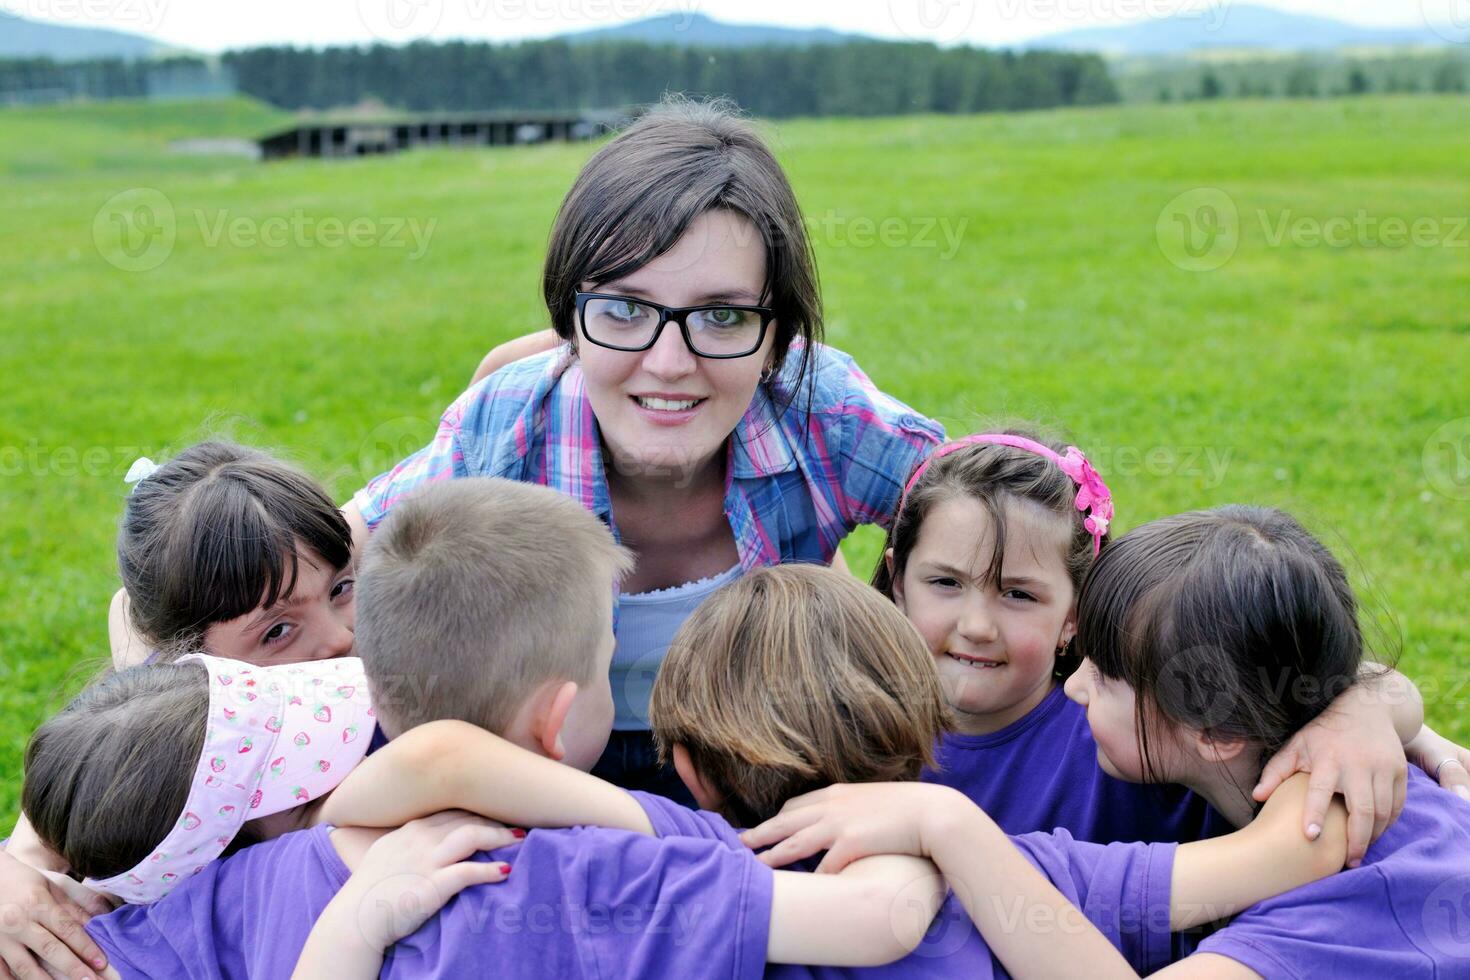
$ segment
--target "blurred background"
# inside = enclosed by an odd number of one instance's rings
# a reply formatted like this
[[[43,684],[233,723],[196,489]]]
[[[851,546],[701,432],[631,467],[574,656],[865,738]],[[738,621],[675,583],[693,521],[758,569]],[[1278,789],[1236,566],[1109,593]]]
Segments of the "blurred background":
[[[1235,501],[1285,506],[1326,539],[1354,572],[1377,649],[1421,685],[1431,724],[1464,743],[1470,726],[1470,4],[1462,0],[1237,3],[1200,0],[885,0],[861,5],[631,0],[260,0],[0,0],[0,580],[0,819],[14,819],[26,737],[107,656],[106,603],[118,586],[113,545],[130,463],[218,433],[283,453],[323,479],[340,500],[422,444],[490,346],[547,325],[538,282],[552,216],[578,170],[604,139],[665,92],[731,97],[757,120],[794,182],[818,256],[830,343],[853,354],[878,385],[961,433],[1008,422],[1035,422],[1082,447],[1114,488],[1120,529],[1169,513]],[[869,529],[843,546],[857,575],[870,570],[880,540]]]

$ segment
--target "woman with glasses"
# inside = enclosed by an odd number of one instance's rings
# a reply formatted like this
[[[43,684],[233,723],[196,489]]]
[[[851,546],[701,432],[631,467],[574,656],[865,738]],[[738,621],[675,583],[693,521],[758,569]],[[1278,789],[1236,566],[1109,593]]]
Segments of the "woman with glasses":
[[[542,281],[553,332],[507,345],[518,353],[542,350],[478,381],[447,410],[431,443],[359,492],[344,510],[359,543],[404,493],[427,481],[474,474],[530,481],[567,492],[604,520],[637,557],[637,568],[622,585],[616,612],[617,647],[610,680],[616,711],[613,735],[596,773],[619,784],[690,801],[672,769],[661,765],[649,734],[647,698],[671,636],[699,603],[719,586],[757,567],[795,561],[831,563],[842,538],[860,523],[886,523],[913,466],[944,436],[940,426],[878,390],[848,356],[821,344],[821,312],[814,261],[794,195],[784,172],[752,129],[721,106],[681,101],[663,103],[598,152],[582,171],[560,208],[551,237]]]

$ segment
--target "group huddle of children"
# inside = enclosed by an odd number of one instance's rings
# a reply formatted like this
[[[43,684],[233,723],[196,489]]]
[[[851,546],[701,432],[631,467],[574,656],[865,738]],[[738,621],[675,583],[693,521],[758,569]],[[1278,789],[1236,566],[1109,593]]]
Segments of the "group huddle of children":
[[[72,948],[101,951],[105,976],[827,976],[862,969],[893,976],[1139,976],[1162,970],[1201,976],[1470,976],[1470,804],[1403,761],[1402,743],[1421,731],[1423,706],[1400,675],[1369,663],[1354,597],[1341,564],[1287,513],[1240,505],[1158,519],[1111,541],[1112,498],[1083,453],[1008,431],[944,444],[909,479],[871,586],[820,565],[784,565],[749,573],[720,589],[682,626],[659,669],[650,704],[654,738],[702,809],[615,787],[588,774],[612,727],[613,594],[631,559],[594,515],[556,491],[502,480],[466,477],[424,487],[398,502],[355,562],[350,530],[327,494],[302,473],[258,450],[200,443],[144,477],[129,496],[118,548],[130,626],[147,642],[147,663],[117,630],[116,670],[97,680],[36,732],[26,752],[23,812],[10,852],[129,903],[90,920]],[[1329,759],[1333,744],[1378,739],[1393,764],[1360,780],[1390,787],[1389,799],[1320,803],[1321,787],[1266,764],[1289,746]],[[1303,807],[1323,812],[1303,834]]]

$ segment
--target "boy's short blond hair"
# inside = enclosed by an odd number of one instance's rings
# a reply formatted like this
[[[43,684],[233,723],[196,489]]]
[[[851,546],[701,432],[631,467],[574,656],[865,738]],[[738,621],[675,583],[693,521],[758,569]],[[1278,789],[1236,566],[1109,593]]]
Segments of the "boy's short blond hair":
[[[617,578],[630,570],[633,561],[599,520],[571,498],[545,487],[474,476],[421,487],[401,500],[370,538],[359,567],[355,644],[372,687],[376,714],[390,737],[431,720],[458,719],[501,733],[530,694],[544,682],[565,680],[589,684],[606,631],[608,603]]]
[[[700,606],[674,637],[652,690],[651,718],[661,757],[667,760],[675,744],[683,745],[700,777],[723,798],[725,815],[739,826],[753,826],[775,814],[788,798],[834,783],[916,780],[922,767],[933,764],[933,746],[949,725],[949,716],[931,654],[913,625],[880,593],[846,574],[816,565],[785,565],[757,570],[721,589]]]

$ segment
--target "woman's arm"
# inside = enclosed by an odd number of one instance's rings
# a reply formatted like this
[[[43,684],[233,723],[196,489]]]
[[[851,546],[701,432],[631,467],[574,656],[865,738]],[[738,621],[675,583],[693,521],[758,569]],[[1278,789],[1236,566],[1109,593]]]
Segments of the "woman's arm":
[[[532,334],[519,337],[492,348],[481,361],[471,379],[471,386],[503,367],[518,360],[556,348],[563,342],[554,331],[547,329]]]
[[[392,827],[445,810],[462,809],[511,824],[532,827],[599,826],[653,835],[653,828],[644,810],[629,793],[596,777],[528,751],[474,725],[446,719],[422,725],[403,734],[359,764],[327,798],[315,819],[338,826]]]

